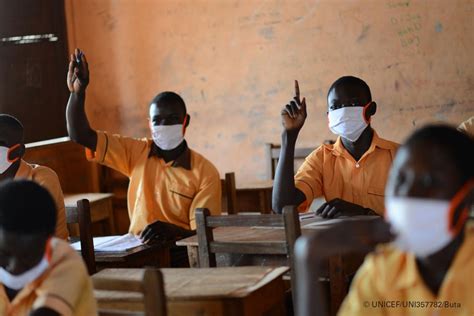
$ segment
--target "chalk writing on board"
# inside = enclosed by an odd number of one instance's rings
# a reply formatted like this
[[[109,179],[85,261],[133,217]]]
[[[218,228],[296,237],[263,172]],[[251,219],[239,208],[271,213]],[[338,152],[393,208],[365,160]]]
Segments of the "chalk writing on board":
[[[422,28],[422,20],[420,14],[416,13],[409,13],[407,14],[395,15],[390,18],[391,24],[394,25],[396,31],[402,47],[406,48],[409,47],[415,47],[420,45],[420,31]]]
[[[408,0],[392,0],[387,3],[387,6],[392,9],[399,8],[409,7],[410,3],[410,1]]]

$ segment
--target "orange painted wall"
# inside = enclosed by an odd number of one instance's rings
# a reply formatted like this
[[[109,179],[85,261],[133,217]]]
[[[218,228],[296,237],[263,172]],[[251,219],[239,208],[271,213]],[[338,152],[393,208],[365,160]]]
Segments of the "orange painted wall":
[[[67,0],[67,16],[70,47],[81,47],[88,56],[92,76],[87,98],[87,111],[94,128],[135,136],[147,135],[147,112],[149,100],[159,91],[172,90],[182,94],[192,118],[186,137],[190,145],[213,161],[221,173],[235,170],[238,182],[257,180],[264,177],[264,142],[280,142],[280,109],[293,95],[293,80],[299,78],[302,94],[307,96],[309,117],[298,142],[302,146],[315,145],[332,136],[327,128],[326,95],[329,85],[341,75],[351,74],[365,78],[380,108],[373,120],[373,125],[382,137],[400,141],[415,128],[429,121],[445,121],[456,124],[474,114],[474,50],[473,25],[474,3],[469,0],[358,0],[287,1],[189,0]]]

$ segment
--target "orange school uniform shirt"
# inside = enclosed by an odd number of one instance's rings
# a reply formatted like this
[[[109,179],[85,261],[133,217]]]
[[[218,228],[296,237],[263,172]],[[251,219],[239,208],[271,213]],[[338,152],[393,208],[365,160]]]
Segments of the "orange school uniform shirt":
[[[71,248],[67,242],[53,237],[49,242],[47,249],[47,254],[49,262],[49,266],[45,272],[38,278],[34,281],[26,285],[15,297],[11,302],[7,296],[4,286],[0,283],[0,315],[7,316],[27,316],[33,310],[43,307],[47,307],[56,311],[63,316],[73,315],[76,316],[90,316],[97,315],[97,310],[91,281],[81,257]]]
[[[108,166],[126,175],[130,180],[127,197],[128,211],[131,224],[129,229],[131,233],[138,235],[147,225],[158,220],[170,223],[186,229],[196,230],[195,213],[195,208],[208,208],[213,215],[221,214],[221,190],[219,173],[212,163],[196,152],[187,148],[183,154],[174,161],[166,162],[154,153],[155,149],[153,141],[149,139],[137,139],[113,135],[97,131],[98,139],[95,154],[86,149],[88,159]]]
[[[442,282],[438,295],[433,294],[425,284],[417,268],[415,256],[408,253],[402,252],[391,245],[380,246],[375,253],[368,255],[352,282],[351,288],[339,311],[338,315],[384,315],[391,316],[408,315],[427,316],[462,315],[469,316],[474,315],[474,302],[472,289],[474,282],[474,229],[473,225],[467,225],[465,231],[465,239],[454,258]]]
[[[384,192],[389,170],[399,144],[380,138],[374,130],[372,142],[369,148],[357,162],[344,147],[339,136],[334,145],[323,144],[307,157],[295,176],[295,187],[305,194],[306,200],[299,207],[299,211],[306,211],[314,199],[323,196],[327,202],[337,198],[369,208],[381,215],[384,215]]]
[[[46,188],[54,199],[57,210],[57,220],[55,232],[56,237],[66,240],[69,236],[66,219],[64,198],[58,176],[53,170],[47,167],[34,164],[29,164],[21,159],[19,168],[15,176],[15,179],[25,179],[33,181]]]

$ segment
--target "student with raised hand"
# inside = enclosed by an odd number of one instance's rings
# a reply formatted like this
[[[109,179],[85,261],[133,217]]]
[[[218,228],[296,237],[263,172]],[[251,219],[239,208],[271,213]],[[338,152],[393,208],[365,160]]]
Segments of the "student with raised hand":
[[[221,190],[219,173],[212,163],[195,151],[189,148],[184,138],[186,129],[191,121],[183,99],[174,92],[161,92],[151,101],[149,109],[149,125],[152,138],[135,139],[94,130],[90,126],[84,109],[87,86],[89,82],[88,64],[84,54],[77,49],[70,62],[67,83],[71,93],[67,107],[67,129],[72,140],[86,147],[88,159],[105,165],[119,171],[130,178],[128,193],[128,210],[131,223],[129,230],[136,235],[140,234],[144,242],[149,243],[189,236],[196,230],[195,215],[195,208],[208,208],[213,215],[221,213]]]
[[[56,224],[56,203],[46,189],[34,182],[26,180],[7,180],[0,183],[0,315],[31,316],[52,316],[67,315],[88,316],[97,315],[95,300],[93,294],[92,284],[82,259],[66,242],[53,236]]]
[[[317,215],[330,218],[340,216],[367,215],[384,214],[384,190],[388,172],[398,146],[396,143],[380,138],[370,124],[372,116],[376,113],[377,105],[372,99],[370,89],[364,81],[356,77],[346,76],[335,81],[329,89],[327,98],[329,129],[339,136],[334,144],[323,144],[309,155],[294,176],[294,153],[297,137],[307,118],[306,100],[300,98],[299,82],[295,81],[295,96],[281,111],[283,129],[280,155],[275,177],[272,198],[273,210],[280,213],[285,205],[298,205],[299,211],[307,211],[313,199],[323,196],[327,202],[316,211]]]
[[[20,121],[11,115],[4,114],[0,114],[0,181],[7,179],[26,179],[34,181],[48,189],[50,193],[54,198],[56,204],[57,214],[57,219],[56,223],[55,236],[62,239],[67,239],[69,235],[67,228],[64,199],[61,187],[57,174],[51,169],[47,167],[28,163],[21,158],[25,155],[24,132],[24,128]]]
[[[386,221],[390,224],[395,237],[393,243],[381,245],[373,253],[368,255],[352,282],[350,290],[339,311],[339,315],[474,315],[474,302],[471,289],[474,282],[474,225],[469,219],[469,209],[474,203],[474,140],[451,127],[436,125],[422,128],[409,137],[398,151],[390,173],[386,194]],[[307,278],[318,280],[319,271],[313,272],[312,276],[304,275],[304,266],[318,267],[319,261],[336,253],[342,254],[373,249],[376,244],[386,242],[393,238],[388,225],[380,221],[371,221],[364,225],[345,223],[326,230],[311,237],[312,242],[309,248],[305,237],[297,242],[295,253],[297,257],[297,282],[311,287],[304,290],[299,287],[300,298],[298,315],[325,315],[324,304],[316,283],[304,283]],[[319,309],[311,311],[309,304]]]

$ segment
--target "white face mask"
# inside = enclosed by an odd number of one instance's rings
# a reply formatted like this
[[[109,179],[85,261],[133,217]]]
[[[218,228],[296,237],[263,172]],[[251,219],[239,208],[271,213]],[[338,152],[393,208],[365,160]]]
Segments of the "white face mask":
[[[391,197],[386,197],[385,201],[386,209],[386,219],[392,226],[397,236],[394,242],[395,246],[403,251],[414,253],[418,257],[425,257],[437,252],[447,245],[453,240],[454,236],[450,229],[450,201],[446,200],[425,199],[419,198]]]
[[[329,125],[331,132],[349,140],[349,141],[354,142],[358,139],[364,130],[368,125],[364,117],[364,114],[366,107],[356,106],[352,106],[350,107],[344,107],[334,110],[333,110],[328,113]]]
[[[160,148],[164,150],[169,150],[173,149],[177,147],[182,143],[184,139],[183,126],[181,123],[176,125],[152,125],[151,127],[152,137],[155,144]]]
[[[17,275],[11,274],[3,268],[0,267],[0,283],[9,288],[15,290],[19,290],[23,288],[30,283],[34,281],[43,274],[48,267],[49,263],[45,255],[37,265],[21,274]]]
[[[0,174],[3,174],[13,163],[19,159],[20,158],[16,158],[13,160],[9,160],[9,155],[12,150],[19,146],[19,144],[18,144],[11,147],[0,146]]]

